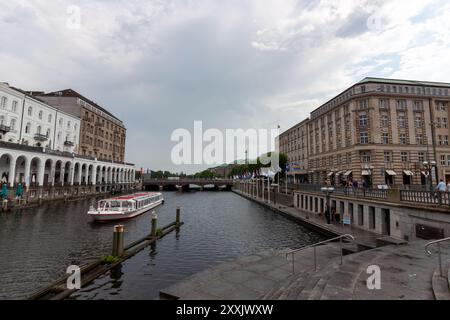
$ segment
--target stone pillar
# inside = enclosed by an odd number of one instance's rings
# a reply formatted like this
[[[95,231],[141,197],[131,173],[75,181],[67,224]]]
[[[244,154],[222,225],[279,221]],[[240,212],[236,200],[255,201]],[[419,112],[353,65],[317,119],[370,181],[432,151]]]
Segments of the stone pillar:
[[[60,176],[61,184],[61,186],[64,186],[65,174],[65,166],[64,168],[61,164]]]
[[[97,177],[97,166],[94,166],[93,168],[92,179],[92,183],[94,186],[98,183],[96,183],[97,179],[96,181]]]
[[[9,177],[9,181],[10,187],[14,187],[15,179],[15,173],[16,163],[17,159],[11,159],[10,164]]]
[[[31,183],[30,173],[31,167],[31,161],[28,159],[26,159],[25,162],[25,169],[24,176],[25,182],[27,187],[29,187]]]
[[[78,180],[78,184],[81,185],[82,179],[82,166],[80,163],[78,169],[79,170],[78,173],[78,178],[77,176]]]
[[[75,170],[75,163],[72,163],[71,168],[69,179],[69,182],[70,186],[73,186],[74,182]]]
[[[89,181],[89,165],[86,165],[85,174],[85,184],[88,185]]]
[[[45,167],[45,161],[41,161],[41,162],[38,168],[37,180],[38,186],[42,187],[44,183]]]

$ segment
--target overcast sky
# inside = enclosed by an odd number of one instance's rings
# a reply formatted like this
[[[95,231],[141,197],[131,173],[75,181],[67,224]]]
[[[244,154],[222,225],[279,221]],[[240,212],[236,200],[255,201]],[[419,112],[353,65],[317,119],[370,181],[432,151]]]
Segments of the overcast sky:
[[[23,89],[53,91],[66,88],[73,88],[106,108],[124,121],[128,130],[127,145],[127,160],[145,168],[193,172],[199,167],[176,166],[171,163],[171,133],[178,128],[193,130],[194,120],[203,120],[205,128],[273,128],[280,124],[282,131],[304,119],[313,109],[364,77],[371,76],[450,82],[450,3],[446,0],[427,1],[419,0],[372,1],[340,0],[308,1],[280,0],[78,0],[3,0],[0,12],[0,80]],[[73,6],[78,6],[81,14],[80,29],[76,23]]]

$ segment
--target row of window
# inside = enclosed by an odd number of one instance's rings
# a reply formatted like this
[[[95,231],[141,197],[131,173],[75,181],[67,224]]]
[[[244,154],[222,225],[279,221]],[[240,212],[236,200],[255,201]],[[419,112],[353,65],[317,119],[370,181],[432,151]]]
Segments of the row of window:
[[[14,100],[12,101],[11,105],[11,109],[8,108],[8,101],[7,97],[3,96],[2,96],[0,100],[0,108],[5,110],[9,110],[15,113],[19,112],[18,111],[18,101]]]

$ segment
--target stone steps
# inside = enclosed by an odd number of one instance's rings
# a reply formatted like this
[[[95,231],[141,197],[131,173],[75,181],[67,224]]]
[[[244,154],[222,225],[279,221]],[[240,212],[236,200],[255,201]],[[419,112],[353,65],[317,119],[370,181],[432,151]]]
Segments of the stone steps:
[[[322,258],[318,264],[319,268],[314,271],[314,267],[307,269],[298,274],[289,277],[282,285],[265,295],[262,299],[269,300],[309,300],[332,299],[352,299],[354,287],[362,272],[366,270],[367,266],[371,264],[386,253],[374,249],[348,255],[344,257],[344,263],[342,266],[339,252],[340,246],[335,243],[320,247],[317,254],[325,257],[326,261]],[[343,249],[348,252],[348,248]]]
[[[441,276],[439,266],[435,270],[432,277],[432,284],[433,294],[436,300],[450,300],[450,260],[443,264],[443,269],[444,277]]]

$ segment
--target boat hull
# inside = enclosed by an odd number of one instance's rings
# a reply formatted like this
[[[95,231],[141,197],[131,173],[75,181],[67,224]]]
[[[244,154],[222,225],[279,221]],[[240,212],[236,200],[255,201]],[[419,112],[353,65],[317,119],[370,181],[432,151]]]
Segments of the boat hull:
[[[104,213],[100,213],[97,211],[91,211],[87,214],[96,222],[108,222],[122,220],[126,220],[134,218],[143,214],[163,204],[165,200],[160,200],[147,206],[131,212],[126,212],[122,213],[116,212]]]

